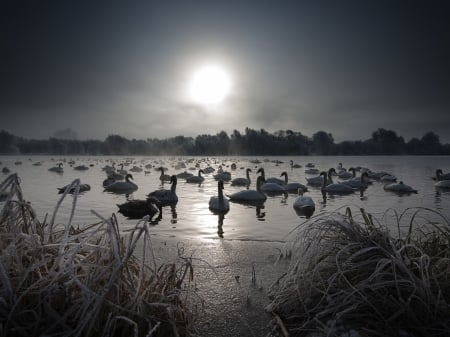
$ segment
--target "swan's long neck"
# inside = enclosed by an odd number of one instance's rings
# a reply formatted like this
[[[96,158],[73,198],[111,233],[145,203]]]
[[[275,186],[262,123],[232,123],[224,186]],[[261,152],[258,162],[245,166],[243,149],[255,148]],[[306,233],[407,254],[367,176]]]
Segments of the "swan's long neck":
[[[201,170],[198,171],[198,176],[201,177]]]
[[[173,180],[171,186],[171,192],[174,193],[175,193],[176,190],[177,180]]]
[[[356,170],[354,168],[350,168],[349,171],[351,171],[353,176],[353,179],[356,175]]]
[[[259,178],[258,176],[257,183],[257,191],[261,193],[261,185],[263,184],[264,180],[264,179],[261,175]]]
[[[164,170],[165,169],[161,168],[160,169],[161,172],[160,177],[163,177],[164,175]]]
[[[333,182],[332,176],[332,172],[331,170],[329,171],[327,177],[325,174],[324,176],[324,180],[325,182],[329,182],[331,185]]]
[[[260,176],[264,178],[265,178],[265,172],[263,168],[260,168],[259,171],[261,175]]]
[[[322,189],[325,189],[327,185],[327,174],[322,174],[320,175],[324,177],[323,178]]]
[[[248,168],[246,171],[246,176],[249,181],[250,181],[250,177],[249,174],[250,170]]]
[[[224,198],[223,193],[223,188],[219,186],[218,193],[218,197],[220,202],[223,202]]]
[[[288,183],[288,174],[285,172],[283,172],[282,175],[284,175],[285,179],[284,184],[287,185]]]

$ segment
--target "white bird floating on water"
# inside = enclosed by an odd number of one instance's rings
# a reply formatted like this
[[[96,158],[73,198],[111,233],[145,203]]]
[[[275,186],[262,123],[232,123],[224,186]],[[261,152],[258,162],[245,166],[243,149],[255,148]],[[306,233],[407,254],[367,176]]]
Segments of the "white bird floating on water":
[[[157,190],[152,192],[148,194],[148,197],[153,197],[158,199],[163,205],[167,205],[176,204],[178,201],[178,197],[176,193],[177,180],[177,176],[176,175],[172,175],[170,180],[171,188],[170,190],[164,189]]]
[[[341,183],[349,186],[353,188],[354,189],[365,189],[367,188],[369,184],[365,179],[366,177],[368,180],[368,174],[367,172],[363,172],[360,177],[356,177],[352,179],[341,182]]]
[[[222,166],[219,166],[218,173],[213,176],[215,180],[231,181],[231,173],[226,171],[223,171]]]
[[[246,178],[242,177],[235,178],[231,181],[231,185],[236,186],[234,185],[241,186],[248,186],[251,184],[251,180],[249,174],[249,172],[252,172],[250,168],[247,168],[246,171]]]
[[[438,172],[441,172],[439,173],[440,177],[440,180],[450,180],[450,173],[443,173],[442,169],[437,169],[436,172],[436,176],[432,179],[438,180]]]
[[[126,217],[132,219],[142,219],[145,215],[154,216],[158,211],[161,217],[162,211],[162,205],[159,200],[153,197],[150,197],[145,200],[131,200],[126,202],[122,204],[118,204],[119,209],[119,213],[120,213]]]
[[[291,169],[296,168],[300,168],[303,167],[299,164],[294,164],[293,160],[290,160],[290,165]]]
[[[441,169],[437,169],[436,172],[436,180],[435,187],[445,189],[450,189],[450,175],[447,180],[442,178],[443,176],[442,171]]]
[[[105,186],[105,190],[110,192],[121,193],[130,193],[138,189],[138,186],[129,179],[133,179],[132,175],[131,174],[127,174],[125,178],[125,181],[117,181],[109,185]]]
[[[323,185],[324,179],[322,175],[319,175],[314,177],[308,178],[306,178],[307,182],[307,185],[315,187],[320,187]],[[334,170],[334,168],[330,168],[328,171],[328,179],[326,183],[332,183],[332,173]]]
[[[298,191],[298,195],[294,201],[293,206],[294,209],[298,215],[303,215],[309,218],[314,212],[315,210],[315,204],[311,197],[307,196],[303,196],[303,189],[299,187]]]
[[[197,176],[194,176],[186,178],[186,182],[191,183],[201,184],[204,181],[204,177],[200,175],[205,172],[201,169],[200,169]]]
[[[322,191],[325,192],[332,194],[349,194],[354,193],[355,190],[351,187],[347,185],[340,183],[335,183],[327,184],[327,172],[324,171],[319,174],[323,177],[323,180]],[[330,171],[335,171],[333,167]]]
[[[169,181],[171,180],[171,176],[166,174],[164,174],[164,169],[163,167],[159,167],[158,170],[161,171],[160,177],[158,178],[162,181],[160,182]]]
[[[224,198],[223,194],[224,184],[222,180],[218,180],[218,195],[216,196],[211,196],[209,202],[209,209],[214,213],[221,214],[219,213],[224,214],[228,212],[230,208],[229,202],[228,200]]]
[[[60,163],[56,166],[52,167],[47,170],[49,171],[59,173],[63,173],[62,163]]]
[[[403,183],[403,181],[398,182],[400,183],[389,183],[385,185],[384,186],[384,190],[392,192],[399,194],[405,194],[418,193],[418,191],[414,189],[410,186]]]
[[[261,175],[265,180],[265,184],[272,183],[280,185],[283,185],[285,182],[286,181],[278,178],[273,177],[269,178],[266,179],[265,175],[265,171],[262,167],[257,170],[257,173],[260,173]]]
[[[264,185],[265,179],[261,176],[257,177],[256,187],[257,185],[256,190],[244,190],[234,193],[233,194],[228,196],[231,201],[240,203],[249,204],[254,204],[258,205],[264,203],[268,197],[261,191],[261,187],[263,183]]]
[[[79,187],[79,193],[86,192],[84,191],[89,191],[91,188],[89,184],[80,184]],[[69,184],[63,187],[59,188],[58,189],[58,193],[61,194],[65,192],[72,184]],[[67,193],[74,194],[76,191],[77,186],[73,186]]]
[[[293,182],[289,183],[288,180],[288,176],[287,172],[282,172],[280,176],[280,177],[284,176],[285,178],[284,183],[282,186],[285,191],[293,193],[293,192],[297,193],[299,188],[301,188],[304,192],[308,190],[306,186],[297,182]]]

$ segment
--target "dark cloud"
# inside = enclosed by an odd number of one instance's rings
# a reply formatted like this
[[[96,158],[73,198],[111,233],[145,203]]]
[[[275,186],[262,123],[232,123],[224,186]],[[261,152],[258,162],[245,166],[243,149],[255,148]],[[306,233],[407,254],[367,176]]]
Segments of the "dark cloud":
[[[200,1],[189,3],[182,1],[61,1],[5,0],[0,6],[0,127],[24,137],[48,137],[56,130],[71,128],[82,138],[102,138],[114,132],[133,138],[169,137],[181,134],[192,135],[252,127],[270,130],[293,129],[309,135],[319,130],[331,132],[337,140],[366,138],[378,127],[393,129],[406,138],[418,137],[431,130],[440,134],[442,140],[450,142],[450,50],[447,46],[450,39],[450,3],[445,1],[381,1],[371,2],[349,1],[286,1],[282,2]],[[234,77],[234,91],[225,104],[215,108],[192,105],[182,94],[193,65],[208,59],[219,60],[229,68]]]

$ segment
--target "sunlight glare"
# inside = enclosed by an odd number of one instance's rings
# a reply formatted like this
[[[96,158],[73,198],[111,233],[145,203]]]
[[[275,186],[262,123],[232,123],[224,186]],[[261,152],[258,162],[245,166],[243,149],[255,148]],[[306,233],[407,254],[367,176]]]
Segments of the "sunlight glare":
[[[226,98],[229,93],[231,84],[230,79],[226,71],[221,66],[215,65],[207,65],[196,70],[193,75],[190,84],[190,96],[195,102],[203,104],[216,104],[221,102]]]

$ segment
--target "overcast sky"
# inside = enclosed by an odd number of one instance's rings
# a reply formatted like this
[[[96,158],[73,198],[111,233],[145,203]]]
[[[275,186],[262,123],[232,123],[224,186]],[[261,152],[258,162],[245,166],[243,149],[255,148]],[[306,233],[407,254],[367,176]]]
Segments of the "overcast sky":
[[[199,134],[238,130],[242,132],[247,127],[272,131],[291,129],[309,136],[320,130],[331,132],[336,141],[366,139],[379,127],[393,130],[407,139],[423,136],[427,131],[437,132],[443,142],[450,142],[450,0],[399,1],[392,0],[352,1],[247,1],[219,0],[192,1],[32,0],[1,0],[0,5],[0,129],[29,138],[46,138],[65,128],[74,129],[80,139],[103,139],[109,134],[120,134],[128,138],[164,138],[178,135],[195,136]],[[193,101],[186,92],[193,72],[200,65],[210,62],[221,64],[231,78],[231,92],[221,104],[203,105]]]

